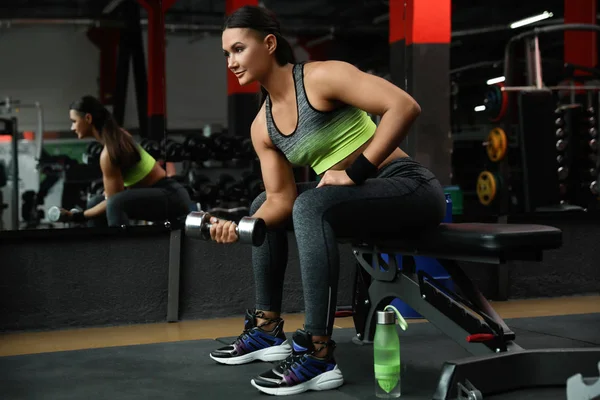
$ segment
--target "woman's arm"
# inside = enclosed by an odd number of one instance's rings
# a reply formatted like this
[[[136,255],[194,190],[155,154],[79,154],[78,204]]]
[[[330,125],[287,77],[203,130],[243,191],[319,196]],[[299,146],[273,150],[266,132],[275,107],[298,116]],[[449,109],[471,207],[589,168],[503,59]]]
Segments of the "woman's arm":
[[[119,168],[112,164],[108,153],[105,148],[100,155],[100,166],[102,171],[105,196],[105,200],[93,207],[84,211],[84,215],[86,219],[94,218],[104,214],[106,211],[106,202],[109,197],[124,190],[124,185],[122,175]]]
[[[278,152],[269,139],[264,114],[264,105],[251,126],[251,139],[260,162],[263,181],[267,197],[265,202],[261,206],[251,217],[263,219],[267,227],[271,229],[285,224],[292,214],[294,202],[297,196],[297,190],[292,167],[282,154]],[[225,221],[212,217],[210,231],[212,239],[219,243],[232,243],[238,240],[235,230],[235,224],[231,221]]]
[[[357,107],[371,114],[382,116],[373,139],[363,154],[373,165],[378,166],[398,147],[407,134],[413,123],[419,115],[421,110],[416,101],[407,93],[398,87],[382,78],[363,72],[349,63],[338,61],[326,61],[313,64],[307,79],[317,96],[333,103],[340,102]]]
[[[259,159],[263,181],[267,198],[263,204],[252,217],[257,218],[262,218],[268,227],[275,227],[284,224],[291,215],[294,203],[297,196],[297,189],[292,167],[282,154],[273,145],[268,135],[264,111],[264,105],[251,127],[251,137],[253,145]]]

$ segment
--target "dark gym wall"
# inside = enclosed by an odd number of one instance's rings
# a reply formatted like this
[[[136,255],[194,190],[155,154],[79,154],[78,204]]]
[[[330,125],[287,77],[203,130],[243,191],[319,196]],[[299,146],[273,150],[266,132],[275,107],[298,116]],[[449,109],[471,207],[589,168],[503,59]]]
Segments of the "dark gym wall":
[[[390,1],[389,37],[390,47],[390,71],[392,82],[412,95],[420,105],[422,112],[401,147],[412,157],[432,170],[444,186],[451,182],[451,156],[452,142],[450,136],[450,83],[448,78],[450,65],[451,0],[439,0],[428,2],[427,7],[415,0],[409,0],[405,2]]]
[[[0,271],[0,331],[23,331],[162,322],[166,321],[168,293],[169,232],[161,228],[147,227],[136,227],[123,232],[117,229],[81,229],[14,231],[0,233],[0,257],[3,261]],[[251,263],[251,248],[244,245],[221,245],[183,237],[181,258],[179,315],[182,320],[199,319],[243,315],[244,309],[254,307],[254,281]],[[301,312],[304,308],[298,257],[294,235],[289,232],[290,251],[285,283],[285,293],[283,305],[285,312]],[[351,306],[354,260],[349,245],[340,245],[341,269],[340,273],[338,306]]]
[[[0,245],[1,270],[0,285],[0,331],[58,329],[72,327],[140,323],[162,321],[166,320],[169,244],[169,233],[145,227],[126,232],[110,229],[69,229],[1,232]]]

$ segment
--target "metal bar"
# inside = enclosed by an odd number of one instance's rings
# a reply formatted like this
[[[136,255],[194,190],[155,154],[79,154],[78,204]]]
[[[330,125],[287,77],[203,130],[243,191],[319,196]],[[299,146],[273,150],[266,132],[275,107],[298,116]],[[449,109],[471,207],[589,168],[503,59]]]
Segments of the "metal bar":
[[[537,88],[541,89],[543,85],[542,67],[541,60],[541,55],[539,45],[539,39],[538,35],[535,35],[532,41],[533,49],[533,58],[534,78],[534,82]]]
[[[504,73],[506,85],[510,87],[513,83],[512,67],[512,61],[514,56],[513,51],[513,47],[516,42],[531,36],[536,35],[569,30],[570,31],[576,30],[591,31],[600,31],[600,26],[591,24],[557,24],[549,26],[538,28],[516,35],[509,39],[505,47],[504,56]]]
[[[170,232],[169,266],[168,289],[167,322],[176,322],[179,318],[179,299],[180,277],[180,266],[181,244],[181,230],[175,229]]]
[[[498,60],[496,61],[484,61],[471,64],[470,64],[450,70],[449,74],[452,75],[470,70],[475,69],[486,67],[496,67],[502,64],[503,60]]]
[[[387,26],[375,26],[371,24],[356,25],[350,26],[342,24],[337,25],[332,23],[282,19],[280,22],[283,34],[297,34],[324,35],[328,34],[333,30],[339,34],[351,34],[386,35],[389,30]],[[126,22],[121,20],[113,19],[101,19],[79,18],[66,19],[56,18],[52,19],[48,18],[32,18],[28,19],[0,19],[0,27],[10,27],[16,25],[69,25],[93,27],[103,27],[126,28]],[[165,30],[168,33],[183,33],[206,32],[220,34],[223,28],[222,21],[222,16],[215,18],[205,18],[205,22],[188,23],[180,22],[165,22]],[[140,19],[141,26],[147,28],[148,23],[148,19]]]
[[[41,160],[42,156],[43,145],[44,125],[44,118],[43,109],[40,103],[36,102],[35,104],[37,109],[38,119],[38,130],[37,134],[35,138],[36,148],[36,162],[39,164]]]
[[[443,266],[450,275],[453,281],[459,288],[464,295],[477,309],[476,311],[481,311],[491,318],[498,324],[501,326],[505,334],[512,334],[512,332],[503,319],[499,315],[468,276],[458,264],[455,260],[451,260],[440,258],[438,258],[438,262]]]
[[[595,368],[600,358],[600,348],[559,348],[555,349],[547,349],[512,351],[480,357],[473,357],[445,362],[442,368],[437,388],[433,396],[435,400],[457,399],[457,384],[469,380],[482,394],[485,399],[487,394],[498,394],[521,389],[552,386],[565,387],[568,378],[576,374],[581,374],[585,376],[592,376],[598,372]]]
[[[563,90],[588,90],[593,91],[600,90],[600,86],[590,86],[592,85],[576,86],[559,85],[555,86],[544,86],[540,88],[533,86],[516,86],[502,87],[501,90],[504,91],[516,92],[536,90],[550,90],[554,91]]]
[[[19,179],[18,152],[18,132],[17,117],[12,117],[12,137],[11,144],[12,166],[12,180],[13,184],[12,189],[12,205],[11,210],[12,226],[12,230],[19,230],[19,186],[20,188]]]

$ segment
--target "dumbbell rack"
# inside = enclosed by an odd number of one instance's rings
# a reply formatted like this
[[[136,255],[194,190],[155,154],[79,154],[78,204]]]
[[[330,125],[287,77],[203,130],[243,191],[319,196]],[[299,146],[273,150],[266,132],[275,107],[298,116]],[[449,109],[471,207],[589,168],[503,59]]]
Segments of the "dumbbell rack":
[[[557,172],[559,180],[559,191],[561,199],[561,203],[574,205],[588,209],[599,210],[600,180],[600,161],[598,145],[598,122],[593,104],[587,104],[587,108],[581,104],[566,104],[556,109],[557,117],[555,121],[556,127]]]
[[[229,135],[225,132],[214,133],[208,137],[198,134],[187,135],[182,144],[167,140],[164,144],[167,161],[181,161],[184,165],[182,175],[179,179],[187,185],[198,208],[224,218],[238,219],[249,214],[251,200],[261,192],[262,184],[259,165],[256,159],[250,138],[240,138]]]

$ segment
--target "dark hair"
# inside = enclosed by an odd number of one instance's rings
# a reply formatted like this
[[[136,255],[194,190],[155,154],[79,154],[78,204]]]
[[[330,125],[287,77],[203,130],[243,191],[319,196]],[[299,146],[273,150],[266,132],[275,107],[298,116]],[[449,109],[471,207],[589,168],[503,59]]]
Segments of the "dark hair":
[[[289,63],[296,64],[296,59],[291,45],[282,35],[279,21],[273,12],[263,7],[246,5],[238,9],[225,19],[223,30],[230,28],[248,28],[258,32],[263,40],[268,34],[273,34],[277,40],[277,47],[275,51],[275,58],[280,67]],[[267,94],[266,90],[261,85],[261,94],[259,103],[262,104]]]
[[[113,116],[104,106],[99,100],[92,96],[86,95],[71,104],[69,109],[76,111],[83,118],[86,114],[90,114],[92,118],[92,124],[98,131],[103,142],[107,149],[111,162],[120,168],[127,168],[139,161],[141,157],[139,153],[135,142],[132,137],[124,133]]]

